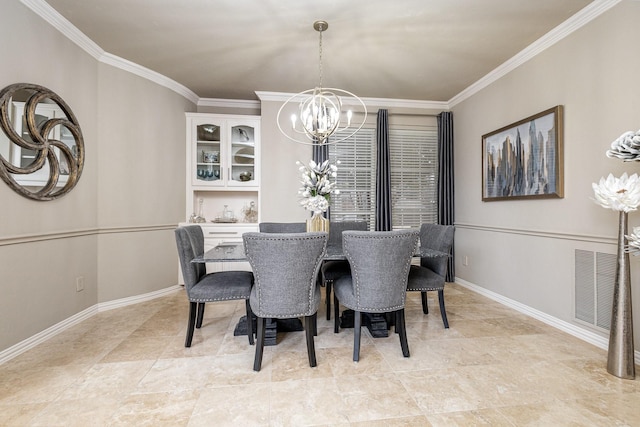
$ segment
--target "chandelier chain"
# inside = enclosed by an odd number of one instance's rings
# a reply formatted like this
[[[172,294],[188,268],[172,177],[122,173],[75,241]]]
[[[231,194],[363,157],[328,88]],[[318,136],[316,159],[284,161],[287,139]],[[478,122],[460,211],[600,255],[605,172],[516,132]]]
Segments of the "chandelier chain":
[[[322,61],[322,34],[323,30],[321,25],[319,32],[319,83],[321,89],[322,87],[323,72]]]

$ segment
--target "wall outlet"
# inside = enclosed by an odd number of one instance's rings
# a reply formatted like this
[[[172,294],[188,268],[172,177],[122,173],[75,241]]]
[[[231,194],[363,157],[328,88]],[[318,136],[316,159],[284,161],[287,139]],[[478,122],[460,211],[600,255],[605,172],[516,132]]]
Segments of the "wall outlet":
[[[465,255],[463,258],[463,265],[465,266],[469,266],[469,257]]]
[[[82,276],[80,276],[76,278],[76,291],[79,292],[84,290],[84,277]]]

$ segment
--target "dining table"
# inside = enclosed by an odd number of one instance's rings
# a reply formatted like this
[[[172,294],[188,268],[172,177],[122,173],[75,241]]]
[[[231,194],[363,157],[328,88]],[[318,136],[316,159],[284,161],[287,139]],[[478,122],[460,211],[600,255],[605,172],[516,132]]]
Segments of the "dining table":
[[[191,262],[196,263],[241,262],[249,261],[244,251],[244,244],[240,241],[232,241],[230,242],[223,242],[206,251],[200,256],[195,257]],[[276,345],[276,336],[278,332],[291,332],[303,330],[302,323],[299,319],[268,319],[266,324],[265,345]],[[362,325],[367,327],[374,338],[387,337],[390,324],[385,315],[364,313]],[[341,244],[327,245],[322,261],[347,260]],[[417,258],[450,256],[446,253],[428,248],[422,248],[418,243],[413,256]],[[341,316],[340,324],[342,328],[353,327],[353,310],[344,310]],[[234,335],[247,335],[247,316],[242,316],[235,328]]]

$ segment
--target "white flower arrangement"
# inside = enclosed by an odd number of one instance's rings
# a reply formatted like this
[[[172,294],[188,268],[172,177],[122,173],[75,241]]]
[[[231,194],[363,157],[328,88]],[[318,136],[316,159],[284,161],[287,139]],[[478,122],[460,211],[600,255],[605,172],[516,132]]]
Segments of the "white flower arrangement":
[[[331,182],[331,178],[337,177],[337,166],[332,164],[327,160],[317,165],[313,160],[310,160],[307,166],[298,161],[296,163],[299,167],[301,174],[301,181],[302,186],[297,193],[302,197],[300,204],[306,209],[315,212],[324,212],[329,208],[330,193],[339,194],[335,181]]]
[[[631,161],[640,161],[640,129],[636,132],[630,131],[626,132],[612,142],[611,149],[606,152],[607,157],[614,158],[612,157],[619,158],[626,162]]]
[[[632,233],[629,235],[624,235],[627,240],[628,244],[625,248],[626,252],[636,256],[640,255],[640,227],[634,227]]]
[[[592,184],[595,196],[595,201],[603,207],[609,209],[626,212],[635,211],[640,203],[640,179],[636,173],[628,177],[625,172],[620,178],[616,178],[611,174],[606,178],[601,178],[599,182]]]

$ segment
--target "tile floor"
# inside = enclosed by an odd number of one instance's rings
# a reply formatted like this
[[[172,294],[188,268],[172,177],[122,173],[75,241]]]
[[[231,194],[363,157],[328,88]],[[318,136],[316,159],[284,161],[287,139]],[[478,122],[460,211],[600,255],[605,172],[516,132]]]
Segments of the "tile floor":
[[[353,329],[346,329],[336,336],[321,304],[316,342],[318,367],[309,368],[303,332],[280,334],[278,346],[266,347],[261,373],[252,372],[254,350],[245,337],[233,337],[233,329],[245,306],[242,302],[208,304],[202,329],[196,331],[191,349],[184,348],[188,304],[183,291],[148,302],[101,313],[0,366],[0,426],[429,426],[640,426],[640,381],[621,380],[606,373],[606,352],[452,283],[445,291],[451,329],[444,330],[437,307],[437,294],[430,295],[431,314],[422,315],[418,293],[409,294],[406,315],[411,358],[403,358],[397,336],[373,339],[364,330],[360,363],[352,362]]]

